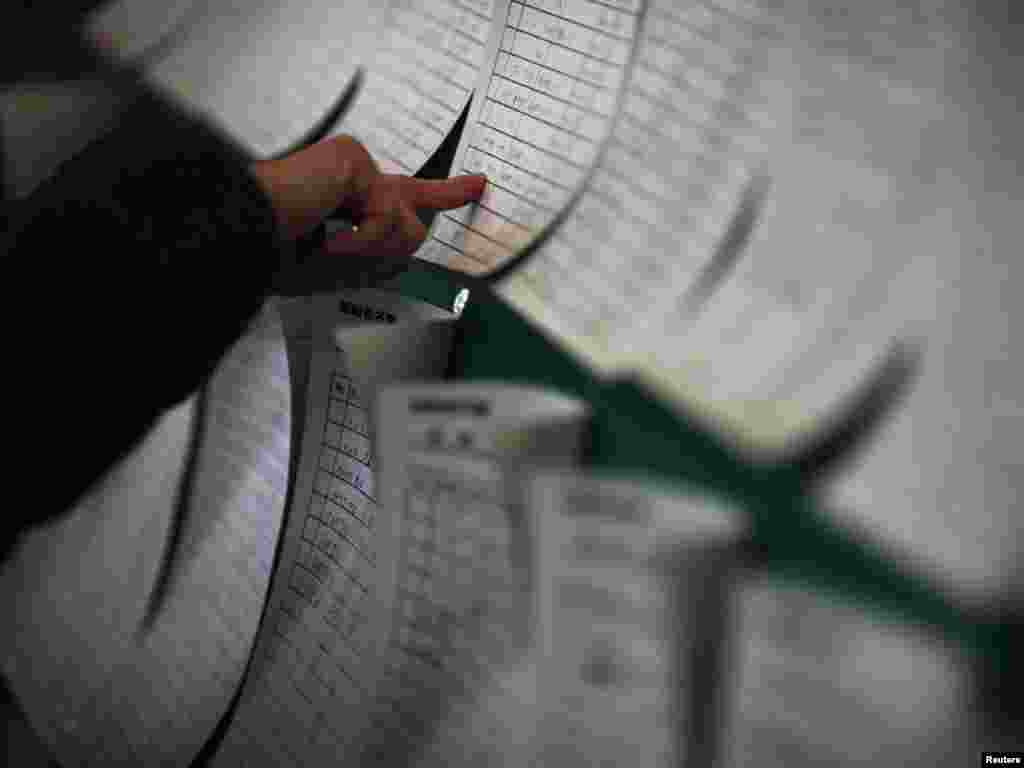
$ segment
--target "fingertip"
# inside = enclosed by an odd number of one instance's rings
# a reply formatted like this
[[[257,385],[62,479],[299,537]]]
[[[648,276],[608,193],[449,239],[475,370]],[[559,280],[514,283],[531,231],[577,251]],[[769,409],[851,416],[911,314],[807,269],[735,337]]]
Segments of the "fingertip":
[[[473,180],[473,185],[471,189],[471,193],[475,199],[479,199],[482,196],[488,182],[486,175],[482,174],[472,174],[469,178]]]
[[[425,208],[443,210],[458,208],[479,199],[483,195],[487,179],[481,175],[462,174],[439,180],[432,180],[403,177],[405,203],[416,209]]]

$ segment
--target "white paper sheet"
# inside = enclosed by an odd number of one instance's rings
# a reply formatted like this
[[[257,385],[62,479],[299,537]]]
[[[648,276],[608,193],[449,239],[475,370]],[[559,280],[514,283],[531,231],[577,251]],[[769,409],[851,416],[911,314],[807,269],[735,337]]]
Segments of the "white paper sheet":
[[[899,276],[888,304],[875,312],[881,322],[893,327],[909,316],[924,348],[920,376],[910,396],[829,492],[829,504],[844,521],[866,527],[905,552],[960,599],[978,606],[991,599],[1016,598],[1024,591],[1024,518],[1021,514],[1024,420],[1024,310],[1019,294],[1024,281],[1019,224],[1024,206],[1024,145],[1016,138],[1024,134],[1022,51],[1015,43],[1020,27],[1006,22],[1019,5],[941,1],[914,12],[877,2],[859,4],[853,20],[860,33],[833,50],[818,93],[833,93],[855,104],[839,87],[842,72],[884,67],[883,85],[875,87],[891,105],[886,109],[856,108],[858,132],[876,160],[919,177],[923,185],[911,197],[898,199],[906,222],[898,237],[876,239],[882,258],[897,258],[902,251],[915,254],[915,264]],[[830,41],[839,38],[835,20],[817,16],[811,28]]]
[[[730,550],[742,532],[738,512],[711,500],[674,494],[643,483],[602,481],[584,477],[542,475],[532,479],[530,498],[531,519],[535,521],[538,558],[538,640],[541,651],[539,693],[541,713],[537,743],[541,765],[560,766],[618,765],[657,766],[678,765],[687,758],[694,644],[702,631],[720,633],[721,604],[710,617],[698,607],[702,597],[717,590],[728,574]]]
[[[377,598],[379,514],[367,405],[379,385],[404,378],[431,379],[441,375],[448,361],[452,314],[429,305],[373,290],[318,298],[314,312],[314,346],[300,468],[284,541],[249,676],[235,717],[215,760],[218,765],[324,765],[346,757],[346,747],[362,729],[376,678],[376,650],[383,640],[373,607]]]
[[[469,101],[473,89],[496,48],[508,0],[375,0],[371,2],[308,0],[194,0],[146,9],[146,3],[122,1],[105,6],[90,18],[87,34],[96,44],[126,62],[156,55],[148,73],[151,82],[186,106],[206,115],[259,157],[273,156],[295,146],[331,112],[360,68],[364,75],[354,99],[338,123],[328,127],[328,136],[352,134],[363,142],[385,172],[413,174],[418,171],[446,138]]]
[[[738,599],[738,636],[723,743],[726,747],[724,765],[734,768],[745,766],[852,766],[918,764],[969,765],[986,746],[971,744],[969,671],[954,651],[912,627],[874,620],[852,607],[762,577],[749,580]]]
[[[711,623],[699,603],[726,583],[741,526],[736,512],[723,504],[636,479],[603,478],[571,470],[531,471],[526,478],[524,503],[531,530],[535,606],[530,653],[508,660],[493,672],[488,684],[451,712],[417,765],[472,766],[678,765],[687,753],[687,714],[691,691],[689,665],[703,632],[718,640],[725,619],[716,600]]]
[[[586,411],[581,403],[552,393],[506,385],[457,384],[444,387],[404,387],[387,390],[380,401],[381,497],[391,517],[391,536],[378,552],[389,568],[390,582],[381,584],[380,601],[387,611],[387,644],[384,648],[384,676],[375,708],[377,726],[366,746],[366,758],[377,765],[410,759],[423,748],[447,713],[481,687],[499,665],[522,652],[528,639],[528,540],[522,505],[521,471],[524,463],[570,465],[578,456]]]
[[[146,73],[151,82],[181,104],[208,117],[258,157],[274,156],[296,145],[340,99],[354,75],[366,45],[371,48],[378,36],[376,12],[384,0],[371,4],[332,0],[258,0],[208,0],[203,12],[180,41]]]
[[[635,335],[649,340],[630,367],[643,370],[650,385],[673,400],[697,403],[700,411],[749,446],[776,450],[819,425],[869,375],[893,340],[917,331],[906,288],[929,279],[931,251],[942,243],[949,189],[931,174],[930,126],[943,112],[932,88],[919,88],[898,74],[922,55],[941,68],[941,48],[932,45],[933,21],[902,12],[889,16],[882,7],[822,23],[812,4],[785,2],[772,9],[773,36],[760,47],[756,107],[764,116],[762,172],[772,182],[749,242],[734,267],[703,303],[677,301],[666,304],[655,322],[637,326]],[[882,314],[895,301],[901,311]],[[864,45],[865,58],[850,55]]]
[[[501,42],[478,81],[474,103],[452,167],[459,172],[487,174],[489,182],[481,202],[439,216],[429,239],[417,256],[467,274],[486,274],[509,262],[524,245],[547,226],[576,193],[596,159],[615,117],[619,92],[626,77],[641,3],[637,0],[611,5],[590,0],[538,0],[529,3],[511,2],[501,17]]]
[[[468,102],[481,70],[493,56],[507,0],[414,0],[410,2],[392,3],[375,49],[362,60],[365,76],[356,100],[332,135],[351,134],[364,143],[384,172],[414,174],[426,163],[447,136]]]
[[[605,373],[618,367],[638,340],[635,331],[659,306],[683,294],[712,258],[715,243],[724,232],[750,173],[751,147],[744,145],[754,133],[746,111],[762,14],[754,3],[655,2],[648,3],[637,31],[636,57],[608,147],[572,215],[544,247],[499,286],[499,294],[563,343],[586,363]]]

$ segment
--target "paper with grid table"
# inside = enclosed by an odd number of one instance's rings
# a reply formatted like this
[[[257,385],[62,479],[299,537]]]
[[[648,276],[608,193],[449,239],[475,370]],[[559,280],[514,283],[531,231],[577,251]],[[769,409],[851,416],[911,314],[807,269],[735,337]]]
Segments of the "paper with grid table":
[[[366,291],[338,296],[319,297],[313,304],[313,349],[308,382],[306,418],[296,483],[266,608],[239,706],[216,757],[216,765],[321,764],[323,756],[342,755],[350,737],[358,731],[357,720],[373,684],[374,625],[368,612],[375,580],[374,532],[378,510],[368,405],[377,375],[388,379],[440,377],[446,366],[454,316],[448,311],[392,295]]]
[[[402,380],[439,381],[447,363],[453,315],[435,307],[374,290],[326,297],[316,303],[306,423],[297,481],[268,603],[238,710],[217,753],[217,765],[317,765],[343,758],[374,763],[381,748],[419,744],[415,729],[436,719],[446,701],[488,668],[488,654],[504,651],[506,642],[480,634],[495,630],[485,617],[514,614],[486,610],[501,594],[514,601],[523,595],[511,555],[523,551],[522,527],[509,524],[516,508],[514,468],[526,456],[568,462],[576,455],[585,408],[574,400],[528,388],[423,385],[410,391],[387,388]],[[370,406],[383,391],[379,412]]]

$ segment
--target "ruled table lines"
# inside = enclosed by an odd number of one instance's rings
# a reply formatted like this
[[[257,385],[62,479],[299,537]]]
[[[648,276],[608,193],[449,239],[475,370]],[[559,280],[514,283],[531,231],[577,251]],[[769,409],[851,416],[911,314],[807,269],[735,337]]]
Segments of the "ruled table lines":
[[[515,292],[541,302],[561,333],[585,339],[592,348],[611,350],[613,336],[630,332],[638,323],[638,318],[673,302],[707,265],[746,184],[751,154],[746,139],[757,129],[744,108],[753,80],[753,58],[764,15],[755,2],[730,0],[680,4],[662,0],[652,0],[638,32],[636,58],[608,144],[577,207],[537,254],[512,277]]]
[[[346,731],[346,719],[329,716],[330,712],[364,705],[370,682],[364,678],[368,659],[373,658],[369,622],[373,596],[372,575],[375,562],[371,539],[377,511],[368,420],[362,393],[347,371],[341,351],[335,347],[313,488],[304,512],[295,555],[285,571],[286,588],[280,591],[267,616],[271,629],[264,653],[259,691],[266,707],[277,701],[290,719],[289,734],[301,733],[308,743],[333,751],[357,735]],[[264,744],[268,736],[248,730],[253,749],[271,749]],[[273,744],[272,748],[292,755],[303,745]]]
[[[509,585],[510,545],[504,518],[500,485],[414,464],[410,466],[410,482],[404,496],[398,554],[396,594],[388,646],[388,677],[376,706],[373,749],[379,758],[391,755],[390,749],[421,744],[437,719],[443,716],[453,697],[469,690],[486,670],[501,633],[487,632],[488,617],[495,615],[494,596]]]
[[[474,111],[455,162],[462,172],[486,174],[490,182],[479,205],[464,207],[439,218],[431,238],[420,252],[422,258],[478,275],[507,263],[569,203],[590,170],[611,127],[637,28],[638,2],[619,7],[590,0],[537,0],[509,3],[500,44],[479,105]]]

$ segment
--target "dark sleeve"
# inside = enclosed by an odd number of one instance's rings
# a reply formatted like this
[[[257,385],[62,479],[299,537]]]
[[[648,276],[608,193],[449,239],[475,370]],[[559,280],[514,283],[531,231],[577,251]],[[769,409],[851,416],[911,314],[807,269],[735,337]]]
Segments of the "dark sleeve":
[[[2,243],[7,276],[7,366],[14,391],[9,401],[15,413],[8,442],[18,453],[11,468],[24,483],[29,504],[3,504],[0,556],[21,528],[64,513],[119,458],[128,452],[162,412],[192,393],[264,303],[285,249],[277,237],[271,204],[248,171],[248,160],[207,126],[174,110],[151,94],[137,95],[110,132],[63,166],[58,173],[28,199],[8,208],[8,229]]]

